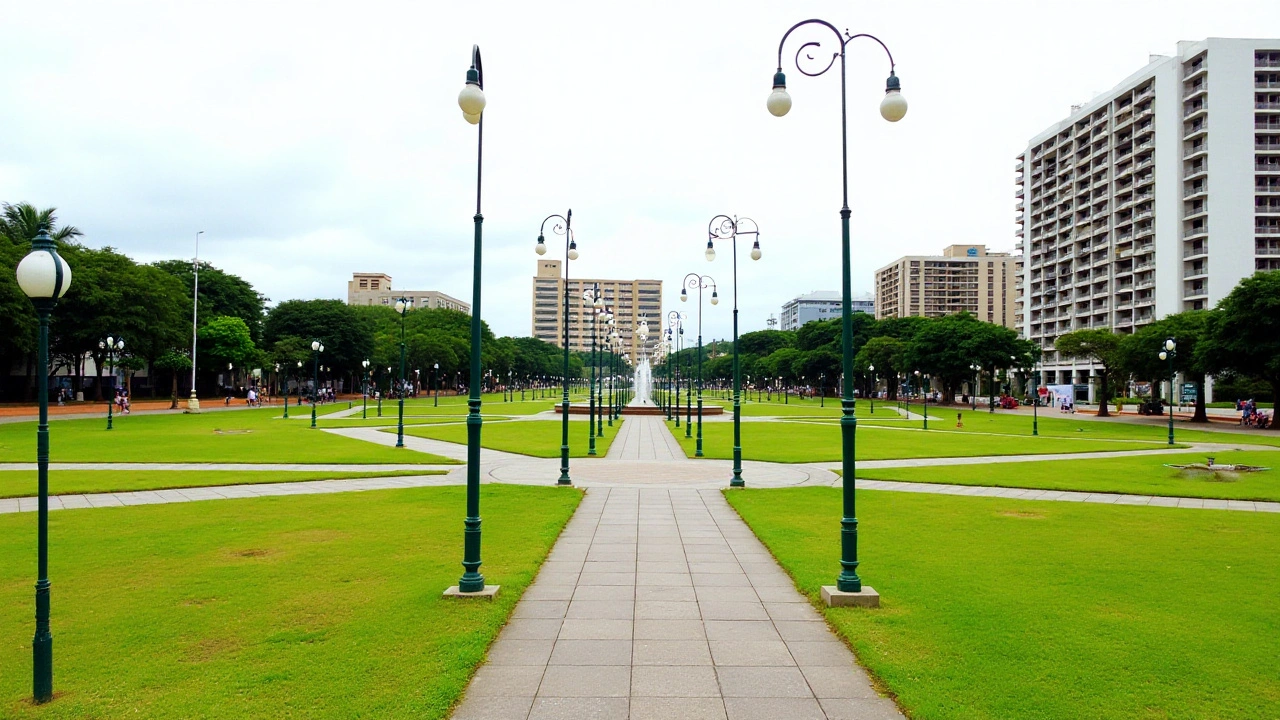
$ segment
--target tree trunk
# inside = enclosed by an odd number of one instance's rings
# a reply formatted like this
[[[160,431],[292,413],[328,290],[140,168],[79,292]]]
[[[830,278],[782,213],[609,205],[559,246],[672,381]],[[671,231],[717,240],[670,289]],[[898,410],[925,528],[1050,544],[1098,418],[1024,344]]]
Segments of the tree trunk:
[[[95,371],[96,375],[95,388],[95,401],[100,402],[103,400],[103,376],[102,372],[104,363],[97,357],[95,355]]]
[[[36,388],[36,376],[34,372],[34,367],[37,361],[34,353],[27,353],[25,358],[26,362],[26,387],[24,391],[24,399],[27,403],[33,401]]]
[[[1100,381],[1098,411],[1097,417],[1110,417],[1108,405],[1109,398],[1108,387],[1108,373],[1104,372],[1099,374]]]
[[[1202,373],[1195,379],[1196,387],[1196,393],[1195,408],[1191,422],[1200,423],[1209,423],[1206,408],[1205,377]]]
[[[152,361],[148,358],[147,363],[148,380],[150,387],[150,398],[155,399],[158,395],[158,385],[155,380],[155,369]]]
[[[171,405],[170,409],[177,409],[178,405],[178,372],[176,369],[171,371],[172,382],[171,397]],[[155,385],[153,382],[153,392]]]

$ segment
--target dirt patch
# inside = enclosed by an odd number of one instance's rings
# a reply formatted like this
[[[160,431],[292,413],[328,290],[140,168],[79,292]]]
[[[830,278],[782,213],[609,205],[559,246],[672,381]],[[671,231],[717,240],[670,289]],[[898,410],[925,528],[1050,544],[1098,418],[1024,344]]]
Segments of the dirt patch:
[[[238,649],[240,645],[239,641],[233,638],[205,638],[187,647],[185,652],[184,662],[201,663],[210,661],[224,654]]]
[[[220,429],[213,429],[214,434],[223,435],[234,435],[249,434],[253,431],[249,429],[230,429],[226,430]]]
[[[180,603],[181,606],[192,607],[203,607],[216,601],[219,599],[212,597],[206,598],[191,598],[184,600]]]
[[[265,549],[246,549],[244,550],[234,551],[234,555],[241,557],[260,557],[268,555],[270,551]]]
[[[1040,512],[1020,510],[1010,510],[1006,511],[1001,511],[999,514],[1006,517],[1011,517],[1027,519],[1045,519],[1046,515]]]

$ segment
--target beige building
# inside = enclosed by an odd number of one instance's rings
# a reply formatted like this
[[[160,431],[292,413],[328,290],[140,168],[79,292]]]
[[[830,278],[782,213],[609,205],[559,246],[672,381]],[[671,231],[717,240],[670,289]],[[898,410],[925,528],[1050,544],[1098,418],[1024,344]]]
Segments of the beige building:
[[[937,317],[966,311],[984,321],[1014,328],[1016,285],[1021,263],[1020,258],[1007,253],[989,253],[984,245],[952,245],[944,249],[942,256],[906,256],[876,271],[875,313],[877,318],[915,316]]]
[[[662,280],[615,280],[591,278],[569,280],[569,345],[572,350],[590,351],[592,337],[591,316],[584,317],[583,291],[598,284],[606,305],[613,308],[615,324],[626,354],[635,364],[642,349],[635,331],[641,319],[647,318],[650,331],[646,344],[651,348],[658,340],[664,324],[662,316]],[[562,348],[563,329],[564,283],[561,260],[539,259],[533,283],[532,332],[534,337]]]
[[[391,276],[381,273],[353,273],[353,278],[348,283],[348,291],[347,304],[352,305],[393,305],[396,300],[403,297],[412,300],[415,308],[451,309],[470,314],[471,308],[469,304],[440,292],[430,291],[393,290]]]

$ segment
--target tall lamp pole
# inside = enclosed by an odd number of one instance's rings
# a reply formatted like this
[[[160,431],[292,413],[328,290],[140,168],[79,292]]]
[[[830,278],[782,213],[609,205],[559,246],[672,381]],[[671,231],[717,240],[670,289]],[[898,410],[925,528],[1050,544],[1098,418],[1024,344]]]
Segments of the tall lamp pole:
[[[870,409],[870,414],[874,419],[874,400],[877,393],[875,374],[875,367],[872,363],[868,368],[870,383],[870,393],[869,397]]]
[[[753,245],[749,255],[754,260],[759,260],[762,255],[759,242],[759,229],[755,221],[750,218],[724,215],[718,215],[709,222],[707,247],[705,253],[708,262],[716,258],[714,239],[732,239],[733,309],[733,358],[732,363],[733,385],[733,418],[734,432],[732,477],[730,481],[730,487],[743,487],[741,456],[741,381],[739,347],[738,304],[738,286],[736,242],[738,235],[752,235]]]
[[[324,345],[318,340],[311,341],[311,347],[313,351],[313,383],[311,395],[311,428],[316,428],[317,410],[319,387],[318,383],[319,369],[318,359],[320,353],[324,352]]]
[[[35,613],[36,627],[32,642],[33,664],[33,702],[38,705],[50,701],[53,696],[53,644],[50,626],[50,581],[48,577],[48,516],[49,464],[48,385],[49,364],[48,355],[49,321],[57,300],[65,295],[71,283],[72,275],[69,265],[57,252],[55,242],[42,227],[32,242],[32,250],[16,266],[16,279],[23,293],[31,299],[38,318],[38,366],[37,389],[39,405],[39,417],[36,435],[38,476],[37,527],[37,581],[35,587]]]
[[[571,224],[572,211],[570,208],[564,216],[554,214],[544,218],[534,251],[540,256],[546,254],[545,233],[547,221],[556,220],[552,227],[552,232],[566,237],[564,272],[563,312],[563,356],[562,413],[561,473],[557,485],[571,485],[569,454],[569,416],[570,402],[569,369],[570,352],[569,347],[569,304],[570,300],[569,287],[569,263],[580,256],[572,233]]]
[[[200,407],[196,389],[196,371],[198,324],[198,286],[199,264],[199,240],[204,231],[197,231],[195,239],[195,256],[193,260],[193,296],[192,351],[191,355],[192,367],[191,386],[187,412],[193,413],[199,412]]]
[[[981,371],[981,367],[975,363],[976,364],[971,364],[970,369],[974,372],[975,384],[971,396],[971,410],[976,413],[976,402],[978,393],[980,389]]]
[[[362,361],[362,400],[363,404],[362,409],[362,419],[367,419],[368,369],[370,362],[367,358]]]
[[[712,288],[710,301],[712,305],[717,305],[719,301],[716,283],[712,278],[696,273],[690,273],[685,276],[680,298],[683,303],[688,300],[687,289],[698,289],[697,373],[697,432],[695,457],[703,457],[703,388],[702,365],[702,314],[703,308],[702,297],[704,288]],[[709,257],[714,258],[713,250]],[[740,465],[738,469],[740,479]]]
[[[458,593],[482,593],[485,589],[484,577],[479,573],[482,537],[480,507],[481,398],[480,394],[482,325],[481,316],[482,227],[483,219],[481,208],[483,140],[483,112],[486,102],[483,90],[483,73],[480,49],[473,45],[472,62],[466,76],[466,84],[458,97],[458,102],[467,122],[478,126],[477,152],[476,210],[473,217],[474,229],[473,254],[473,293],[471,323],[470,374],[467,425],[468,437],[466,517],[464,521],[464,572],[457,587]]]
[[[401,337],[400,342],[400,372],[399,385],[397,389],[398,401],[398,412],[397,441],[395,447],[399,448],[404,447],[404,408],[406,384],[406,355],[405,318],[407,311],[413,307],[413,300],[402,297],[396,300],[394,307],[400,318]]]
[[[798,23],[787,30],[779,44],[777,70],[773,80],[773,90],[767,102],[768,112],[779,117],[785,115],[792,105],[782,68],[782,51],[790,34],[798,28],[809,25],[821,25],[835,34],[837,50],[825,67],[812,71],[799,67],[801,55],[811,59],[821,44],[817,41],[805,42],[795,56],[796,67],[801,73],[812,77],[825,74],[839,58],[840,68],[843,203],[840,213],[842,221],[842,329],[843,373],[846,378],[853,377],[851,285],[850,209],[848,202],[848,158],[846,92],[846,48],[848,43],[857,38],[867,38],[879,44],[885,51],[890,63],[890,74],[886,82],[886,92],[880,107],[881,116],[892,123],[899,120],[906,114],[907,104],[900,92],[900,82],[894,71],[894,61],[885,44],[873,35],[841,33],[834,25],[822,20],[810,19]],[[849,383],[844,383],[842,390],[842,413],[843,517],[841,523],[841,570],[834,590],[825,587],[823,593],[828,604],[864,603],[878,605],[878,596],[862,598],[862,582],[858,574],[857,533],[854,450],[856,433],[852,389]]]
[[[603,301],[599,289],[599,284],[595,283],[593,287],[583,291],[584,307],[582,317],[584,321],[589,317],[591,322],[591,346],[588,356],[591,367],[588,389],[588,405],[589,409],[588,424],[588,455],[595,456],[595,398],[597,335],[598,325],[603,314]]]
[[[114,383],[115,369],[115,364],[114,359],[116,354],[124,349],[124,340],[121,338],[116,338],[112,336],[108,336],[105,341],[99,341],[99,348],[104,350],[104,358],[108,367],[108,371],[113,379],[112,388],[112,393],[118,392]],[[114,397],[108,397],[108,419],[106,430],[113,430],[113,415]]]
[[[1176,389],[1175,388],[1175,377],[1173,365],[1173,361],[1176,354],[1176,341],[1172,338],[1167,338],[1163,345],[1163,349],[1159,353],[1159,359],[1168,361],[1168,369],[1170,382],[1169,399],[1168,430],[1168,444],[1173,445],[1175,441],[1173,424],[1174,420],[1174,410],[1173,406]]]

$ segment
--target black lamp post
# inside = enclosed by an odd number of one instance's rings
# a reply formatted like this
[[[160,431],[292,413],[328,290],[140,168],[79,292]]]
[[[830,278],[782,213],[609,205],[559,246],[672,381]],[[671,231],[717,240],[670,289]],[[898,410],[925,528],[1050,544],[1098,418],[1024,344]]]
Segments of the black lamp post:
[[[481,56],[478,46],[473,46],[472,62],[466,76],[466,83],[457,100],[467,122],[478,126],[477,147],[476,211],[473,217],[474,229],[473,254],[473,293],[471,323],[470,374],[467,425],[468,436],[466,517],[464,521],[464,572],[457,587],[459,593],[482,593],[485,589],[484,577],[479,573],[482,537],[480,507],[481,398],[480,394],[482,325],[481,318],[482,225],[483,219],[481,207],[483,140],[483,112],[485,105]]]
[[[702,364],[702,312],[703,308],[702,297],[704,289],[711,288],[712,292],[710,301],[713,306],[719,303],[716,283],[711,277],[694,273],[690,273],[685,276],[681,293],[681,302],[688,301],[687,289],[698,289],[698,324],[697,347],[697,401],[698,419],[695,457],[703,457],[703,387]],[[710,257],[714,259],[714,251],[710,251]],[[738,471],[740,478],[740,465]]]
[[[397,389],[398,406],[397,442],[395,447],[400,448],[404,447],[404,405],[406,390],[406,362],[405,318],[407,311],[413,307],[413,300],[403,297],[396,300],[394,307],[400,318],[401,337],[400,342],[400,362],[399,385]]]
[[[561,472],[557,485],[571,485],[569,470],[569,411],[570,407],[569,364],[570,357],[569,342],[569,262],[578,258],[579,254],[571,227],[572,209],[563,216],[553,214],[543,220],[535,249],[536,253],[541,256],[546,253],[545,237],[544,232],[548,221],[555,219],[552,229],[553,233],[566,236],[566,245],[564,271],[563,316],[563,363],[562,418]]]
[[[320,354],[324,351],[324,345],[318,340],[313,340],[311,346],[313,353],[313,385],[311,395],[311,428],[316,428],[317,410],[319,387],[318,381],[319,369],[318,359]]]
[[[434,394],[433,407],[438,407],[439,389],[439,365],[438,362],[433,363],[433,369],[432,380],[434,387]]]
[[[49,362],[48,357],[49,319],[58,299],[64,296],[70,286],[72,275],[69,265],[58,254],[53,240],[43,228],[32,241],[32,250],[16,266],[16,279],[21,289],[31,300],[38,318],[38,366],[37,389],[39,405],[39,417],[36,435],[38,475],[37,534],[37,581],[35,587],[35,613],[36,627],[32,642],[33,662],[33,702],[38,705],[50,701],[53,696],[53,643],[50,626],[51,586],[48,576],[48,510],[49,466],[48,387]]]
[[[603,438],[605,403],[604,393],[605,379],[604,371],[605,367],[604,354],[613,323],[613,307],[607,305],[603,308],[602,319],[604,325],[598,346],[597,361],[600,367],[597,386],[596,419],[596,436]]]
[[[598,325],[603,315],[603,301],[599,289],[599,284],[595,283],[593,287],[583,291],[584,305],[581,316],[584,323],[589,319],[591,324],[591,345],[588,357],[591,365],[588,388],[588,406],[589,410],[588,421],[588,456],[596,456],[595,443],[595,394],[597,367],[597,345]]]
[[[112,396],[119,391],[114,385],[115,371],[115,357],[124,347],[124,339],[108,336],[105,341],[99,341],[99,348],[104,350],[104,358],[108,367],[108,371],[112,378]],[[108,397],[108,415],[107,430],[113,429],[113,415],[114,397]]]
[[[362,363],[362,419],[367,419],[367,406],[368,384],[368,368],[371,362],[367,359],[363,359]]]
[[[890,122],[896,122],[906,114],[907,103],[900,93],[900,82],[895,73],[893,59],[883,42],[871,35],[841,33],[835,26],[823,20],[812,19],[800,22],[788,29],[779,44],[777,70],[773,80],[773,91],[767,102],[769,113],[780,117],[789,112],[792,102],[786,91],[785,75],[782,71],[782,51],[789,36],[798,28],[809,25],[821,25],[834,33],[838,49],[825,66],[812,72],[799,66],[801,55],[812,60],[814,51],[822,45],[817,41],[805,42],[795,56],[796,67],[801,73],[812,77],[823,74],[833,66],[837,58],[840,62],[843,203],[840,213],[842,221],[842,326],[843,374],[847,379],[853,376],[851,284],[850,209],[848,203],[848,170],[846,88],[846,43],[858,38],[869,38],[884,48],[890,63],[890,74],[886,83],[886,92],[880,107],[881,115]],[[840,593],[861,593],[863,583],[858,575],[857,532],[854,452],[856,431],[852,391],[850,383],[844,383],[842,390],[842,408],[843,502],[841,571],[837,579],[836,590]],[[839,601],[834,593],[824,591],[829,605]]]
[[[762,254],[759,243],[759,232],[757,223],[749,218],[730,217],[726,215],[718,215],[709,222],[707,247],[705,254],[708,261],[713,261],[716,257],[713,241],[717,239],[732,239],[733,300],[733,359],[732,363],[733,385],[733,415],[734,433],[732,478],[730,482],[730,487],[743,487],[741,456],[741,380],[738,341],[739,337],[738,322],[738,292],[736,240],[739,235],[752,235],[753,245],[749,256],[754,260],[759,260]],[[713,293],[713,304],[716,299]]]
[[[1173,361],[1176,354],[1176,341],[1172,338],[1167,338],[1163,345],[1163,349],[1159,353],[1159,359],[1168,361],[1168,369],[1170,382],[1169,397],[1168,432],[1168,444],[1173,445],[1175,441],[1173,424],[1174,420],[1174,409],[1173,405],[1176,390],[1175,385],[1175,377],[1173,365]]]

